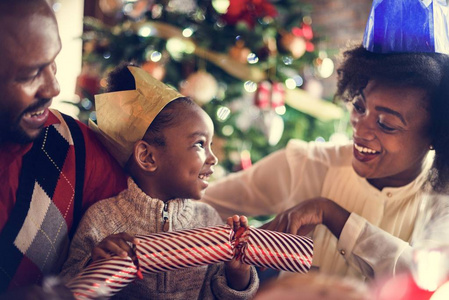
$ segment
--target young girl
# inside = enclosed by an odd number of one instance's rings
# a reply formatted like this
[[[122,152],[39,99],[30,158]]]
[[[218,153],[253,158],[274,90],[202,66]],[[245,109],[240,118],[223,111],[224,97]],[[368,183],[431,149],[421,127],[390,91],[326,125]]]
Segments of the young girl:
[[[110,257],[111,253],[123,256],[134,255],[127,242],[138,244],[133,235],[195,228],[222,224],[222,220],[214,209],[208,205],[190,200],[201,198],[217,160],[211,149],[213,133],[213,123],[209,116],[190,99],[184,97],[153,78],[140,68],[125,65],[118,68],[109,75],[109,93],[96,96],[98,126],[96,130],[107,147],[129,173],[128,188],[117,196],[99,202],[87,211],[72,242],[69,257],[63,268],[62,276],[68,279],[76,275],[91,261]],[[253,297],[258,287],[258,278],[254,268],[234,260],[227,263],[145,275],[144,279],[129,285],[118,294],[116,298],[183,299],[244,299]],[[234,216],[227,221],[235,229],[248,225],[245,217]]]

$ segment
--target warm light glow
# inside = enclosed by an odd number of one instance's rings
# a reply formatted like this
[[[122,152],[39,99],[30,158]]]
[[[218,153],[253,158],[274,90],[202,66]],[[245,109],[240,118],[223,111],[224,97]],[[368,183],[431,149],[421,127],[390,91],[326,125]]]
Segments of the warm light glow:
[[[226,136],[230,136],[234,133],[234,129],[233,126],[229,125],[225,125],[222,129],[222,133]]]
[[[229,118],[231,110],[227,107],[223,106],[219,108],[218,109],[216,114],[218,119],[218,120],[223,121],[227,120]]]
[[[187,37],[187,38],[192,36],[193,32],[194,31],[190,28],[186,28],[182,31],[182,35],[185,37]]]
[[[297,85],[296,86],[296,82],[293,78],[289,78],[285,80],[285,84],[286,88],[291,89],[295,89]]]
[[[283,118],[278,115],[274,115],[274,116],[271,121],[271,125],[269,129],[268,139],[268,143],[272,146],[273,146],[277,145],[281,138],[283,134],[284,130],[284,123]]]
[[[151,36],[155,34],[155,31],[153,27],[149,25],[144,25],[140,27],[138,31],[138,35],[142,37],[147,37]]]
[[[275,112],[279,115],[284,115],[286,113],[286,109],[285,105],[281,105],[283,106],[279,106],[275,108]]]
[[[183,53],[193,53],[195,49],[195,47],[193,43],[189,41],[180,39],[178,38],[172,38],[167,41],[166,48],[171,55],[174,59],[180,59]]]
[[[257,89],[257,84],[255,82],[251,81],[246,81],[244,84],[244,88],[246,91],[251,93],[256,91]]]
[[[248,63],[252,64],[256,64],[259,60],[258,56],[254,53],[250,53],[247,57],[247,59]]]
[[[230,4],[230,1],[228,0],[212,0],[212,5],[217,12],[221,14],[225,14],[226,13],[228,8]]]
[[[325,58],[321,61],[323,62],[317,67],[319,73],[322,78],[326,78],[330,77],[333,73],[334,69],[334,65],[333,61],[329,58]]]
[[[150,55],[150,60],[154,62],[159,62],[161,60],[162,56],[162,54],[158,51],[153,51]]]

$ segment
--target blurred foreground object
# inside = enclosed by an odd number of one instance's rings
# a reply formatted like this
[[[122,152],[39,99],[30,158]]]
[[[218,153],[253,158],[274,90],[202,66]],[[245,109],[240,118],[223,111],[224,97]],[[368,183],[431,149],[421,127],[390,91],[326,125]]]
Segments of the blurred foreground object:
[[[368,286],[361,282],[353,280],[334,277],[316,273],[308,273],[307,275],[295,274],[287,274],[279,279],[268,283],[262,287],[256,296],[254,300],[270,300],[274,299],[291,300],[295,299],[308,300],[323,300],[327,299],[338,300],[372,300],[375,298],[370,298]]]

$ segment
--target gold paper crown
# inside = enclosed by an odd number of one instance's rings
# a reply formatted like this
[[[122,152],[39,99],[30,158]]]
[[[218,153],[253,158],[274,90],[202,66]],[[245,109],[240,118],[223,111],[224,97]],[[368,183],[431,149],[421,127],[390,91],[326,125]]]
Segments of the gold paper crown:
[[[170,102],[176,99],[184,96],[168,86],[154,78],[145,71],[138,67],[128,66],[129,71],[131,72],[135,80],[136,89],[95,95],[96,114],[97,118],[97,125],[89,119],[89,126],[97,135],[104,145],[123,167],[132,155],[135,142],[141,140],[149,126],[162,109]]]

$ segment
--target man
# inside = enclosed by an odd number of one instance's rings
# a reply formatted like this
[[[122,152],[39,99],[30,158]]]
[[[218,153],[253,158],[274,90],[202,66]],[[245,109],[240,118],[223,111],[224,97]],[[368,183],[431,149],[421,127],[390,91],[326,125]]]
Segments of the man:
[[[53,97],[59,94],[59,85],[55,77],[56,70],[55,59],[61,48],[57,24],[53,11],[44,0],[0,0],[0,228],[0,292],[15,290],[19,287],[39,284],[46,275],[57,274],[66,257],[70,237],[83,212],[95,201],[113,196],[126,187],[126,178],[118,164],[101,146],[86,126],[49,108]]]

